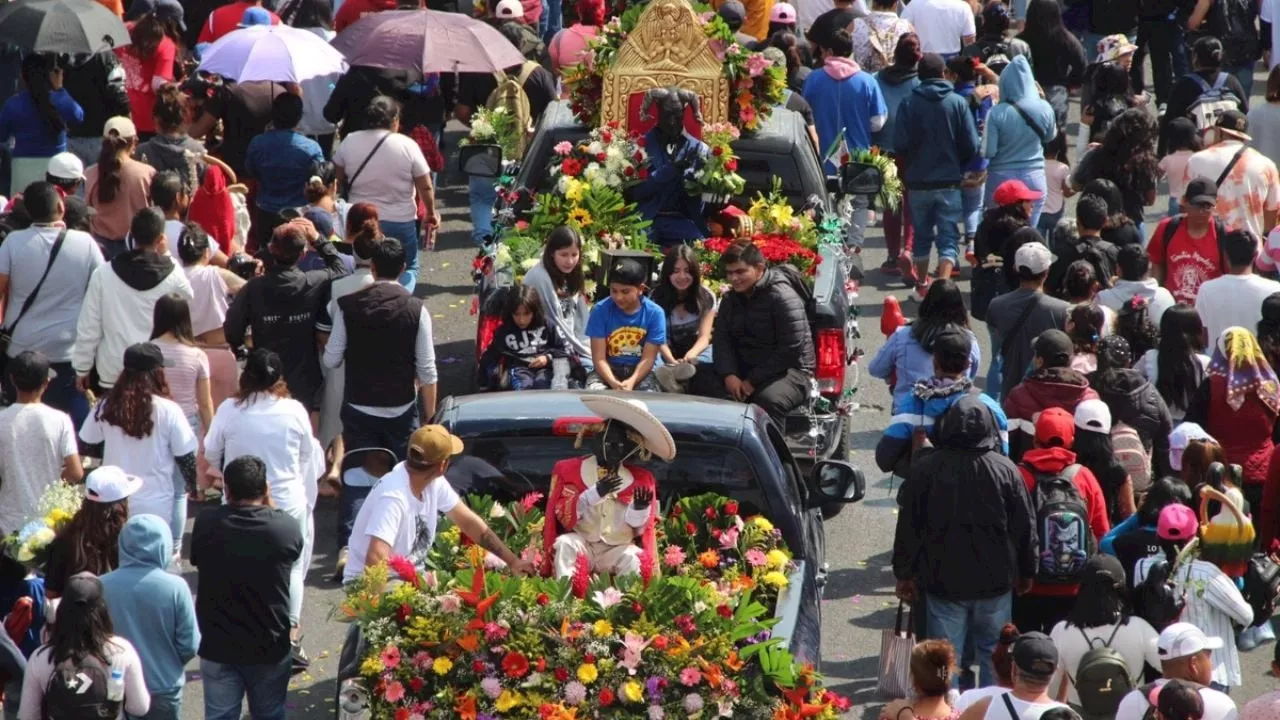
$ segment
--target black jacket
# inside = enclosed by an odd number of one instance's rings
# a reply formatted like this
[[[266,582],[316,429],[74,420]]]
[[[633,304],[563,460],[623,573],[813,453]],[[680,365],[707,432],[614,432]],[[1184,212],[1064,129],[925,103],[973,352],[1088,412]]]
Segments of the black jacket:
[[[713,341],[715,370],[722,377],[735,375],[757,387],[784,375],[788,370],[797,369],[811,375],[815,367],[815,353],[812,334],[803,301],[781,273],[773,269],[768,269],[750,294],[731,292],[723,298],[714,324]]]
[[[1130,368],[1091,373],[1090,383],[1110,409],[1113,421],[1125,423],[1136,430],[1151,458],[1155,478],[1174,473],[1169,464],[1169,436],[1173,428],[1171,414],[1165,402],[1156,389],[1139,371]]]
[[[997,597],[1013,589],[1018,578],[1034,578],[1038,548],[1033,504],[1017,466],[1000,452],[1002,445],[994,415],[976,394],[958,399],[941,419],[937,431],[937,447],[918,451],[898,495],[899,511],[892,560],[896,579],[916,581],[920,591],[957,601]]]
[[[386,69],[361,66],[354,66],[338,80],[322,112],[326,120],[333,123],[342,123],[342,136],[366,128],[362,112],[376,95],[386,95],[398,101],[403,107],[409,99],[409,88],[423,80],[422,72],[410,70]]]
[[[113,52],[105,50],[92,55],[75,57],[64,72],[64,87],[84,110],[84,118],[81,123],[69,128],[69,135],[76,137],[88,137],[101,138],[105,121],[114,116],[130,117],[130,103],[125,87],[125,71]]]
[[[328,297],[329,280],[346,272],[340,256],[331,242],[319,241],[314,248],[325,263],[325,269],[304,272],[295,267],[272,268],[265,274],[250,280],[236,296],[227,312],[224,327],[227,342],[233,346],[244,345],[247,330],[251,328],[254,347],[267,348],[279,354],[285,367],[285,378],[292,396],[310,409],[314,409],[323,383],[315,339],[315,321],[317,312]]]

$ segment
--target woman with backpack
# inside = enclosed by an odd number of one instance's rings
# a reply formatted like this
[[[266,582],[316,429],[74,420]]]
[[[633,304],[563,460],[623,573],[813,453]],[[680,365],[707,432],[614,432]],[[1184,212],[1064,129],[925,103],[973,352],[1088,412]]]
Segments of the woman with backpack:
[[[1081,189],[1095,178],[1105,178],[1115,183],[1122,195],[1124,211],[1137,227],[1139,239],[1145,237],[1143,222],[1146,207],[1155,202],[1157,191],[1156,185],[1160,175],[1155,149],[1156,127],[1147,109],[1137,107],[1126,110],[1113,120],[1100,145],[1081,158],[1072,177],[1073,188]]]
[[[1168,460],[1169,438],[1174,426],[1169,409],[1153,385],[1139,372],[1131,368],[1132,356],[1127,340],[1117,335],[1111,335],[1099,341],[1098,360],[1098,371],[1089,376],[1090,385],[1098,392],[1099,398],[1107,404],[1114,422],[1122,424],[1137,434],[1155,478],[1169,474]],[[1146,484],[1135,479],[1135,487]]]
[[[1132,516],[1136,512],[1134,484],[1129,472],[1122,463],[1111,437],[1113,426],[1110,412],[1105,403],[1096,399],[1087,399],[1077,405],[1074,414],[1076,433],[1074,448],[1078,462],[1093,473],[1099,484],[1106,502],[1108,517],[1113,526]],[[1149,483],[1150,477],[1149,472],[1141,477]],[[1148,488],[1142,487],[1143,495]]]
[[[1209,36],[1197,39],[1191,46],[1192,72],[1176,80],[1171,90],[1165,113],[1162,117],[1160,153],[1164,154],[1168,138],[1165,133],[1173,118],[1188,117],[1198,106],[1210,110],[1209,105],[1220,104],[1225,108],[1233,104],[1240,112],[1248,113],[1249,97],[1237,77],[1223,68],[1224,52],[1223,43],[1217,38]],[[1197,130],[1204,131],[1207,126],[1203,123],[1197,123]]]
[[[1066,619],[1055,626],[1049,634],[1059,652],[1058,672],[1050,692],[1055,699],[1066,702],[1087,717],[1113,716],[1126,691],[1141,685],[1145,665],[1157,671],[1162,665],[1157,647],[1158,633],[1143,618],[1133,616],[1129,601],[1126,573],[1118,558],[1100,553],[1090,558],[1085,567],[1076,599]]]
[[[979,16],[978,35],[975,41],[961,49],[960,57],[973,58],[983,65],[990,68],[997,77],[1006,65],[1015,57],[1022,56],[1031,59],[1031,49],[1025,40],[1017,38],[1006,38],[1013,22],[1009,7],[1003,0],[990,0],[983,7]]]
[[[42,718],[115,718],[124,713],[131,717],[142,717],[150,710],[151,698],[145,683],[141,659],[132,644],[125,638],[115,635],[102,584],[98,577],[86,572],[70,577],[57,608],[56,619],[47,642],[33,653],[27,663],[18,715],[19,720],[38,720]]]

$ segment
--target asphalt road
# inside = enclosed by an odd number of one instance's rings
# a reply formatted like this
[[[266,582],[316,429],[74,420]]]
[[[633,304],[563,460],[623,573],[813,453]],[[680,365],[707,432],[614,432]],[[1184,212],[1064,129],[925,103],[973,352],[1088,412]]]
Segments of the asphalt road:
[[[852,418],[851,460],[867,472],[869,485],[866,498],[829,522],[826,529],[830,578],[823,601],[822,669],[828,685],[853,698],[856,709],[849,714],[873,719],[884,700],[876,695],[876,680],[881,631],[892,626],[896,607],[889,561],[897,514],[893,491],[898,484],[876,471],[871,452],[887,420],[890,396],[884,383],[863,376],[856,396],[861,405]],[[464,181],[452,171],[439,195],[444,219],[443,232],[436,251],[423,254],[418,294],[425,298],[432,313],[442,395],[466,392],[473,355],[474,318],[469,315],[471,261],[473,257]],[[328,619],[342,595],[338,585],[328,579],[335,556],[336,504],[323,498],[315,514],[317,533],[314,559],[308,578],[303,622],[304,644],[314,662],[309,672],[294,678],[288,700],[288,717],[303,719],[333,718],[336,665],[346,626]],[[902,300],[909,294],[898,278],[887,278],[874,269],[887,257],[879,227],[869,230],[863,266],[871,269],[863,284],[859,303],[864,336],[860,344],[869,359],[884,342],[877,325],[884,299],[890,293]],[[1231,693],[1240,704],[1276,687],[1268,673],[1273,647],[1267,646],[1243,655],[1245,685]],[[192,720],[204,717],[198,659],[189,665],[183,717]],[[977,320],[973,329],[981,343],[984,360],[990,357],[987,332]],[[1167,207],[1163,194],[1151,208]],[[1154,211],[1147,216],[1149,229],[1158,218]],[[1265,88],[1265,77],[1258,76],[1255,89]],[[1072,104],[1072,122],[1078,118],[1078,108]],[[911,315],[914,306],[904,302],[904,311]],[[195,572],[185,575],[194,587]],[[960,286],[968,290],[967,273]]]

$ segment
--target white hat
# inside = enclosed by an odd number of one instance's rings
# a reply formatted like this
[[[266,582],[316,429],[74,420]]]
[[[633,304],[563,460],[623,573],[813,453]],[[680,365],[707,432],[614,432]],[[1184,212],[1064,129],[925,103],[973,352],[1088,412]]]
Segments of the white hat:
[[[1033,275],[1038,275],[1048,271],[1055,258],[1048,248],[1041,242],[1032,242],[1020,246],[1015,253],[1014,269],[1020,269],[1024,267]]]
[[[1089,399],[1081,402],[1077,405],[1074,414],[1074,422],[1077,428],[1107,434],[1111,432],[1112,419],[1109,407],[1100,399]]]
[[[117,502],[130,496],[140,489],[142,482],[141,478],[128,475],[120,468],[115,466],[101,466],[87,475],[85,482],[85,495],[86,499],[103,504]]]
[[[103,138],[111,137],[114,134],[122,138],[133,138],[137,136],[136,126],[129,117],[121,116],[116,116],[108,119],[104,125],[103,132]]]
[[[1182,471],[1182,459],[1186,449],[1192,441],[1207,441],[1216,443],[1216,440],[1199,425],[1191,422],[1183,422],[1176,427],[1170,435],[1169,459],[1171,468],[1176,471]]]
[[[669,461],[676,456],[676,446],[670,433],[661,422],[648,409],[644,402],[610,395],[596,394],[585,394],[579,396],[580,401],[594,414],[607,420],[616,420],[626,425],[643,436],[645,448],[655,456]]]
[[[500,0],[496,6],[494,13],[495,18],[508,19],[519,19],[523,17],[523,7],[520,0]]]
[[[55,155],[50,158],[46,171],[48,175],[63,180],[84,180],[84,166],[81,160],[71,152],[63,152]]]
[[[1222,648],[1224,644],[1222,639],[1217,637],[1208,637],[1195,625],[1185,622],[1178,622],[1167,627],[1159,634],[1158,643],[1158,654],[1164,660],[1170,660],[1188,657],[1206,650],[1214,650]]]

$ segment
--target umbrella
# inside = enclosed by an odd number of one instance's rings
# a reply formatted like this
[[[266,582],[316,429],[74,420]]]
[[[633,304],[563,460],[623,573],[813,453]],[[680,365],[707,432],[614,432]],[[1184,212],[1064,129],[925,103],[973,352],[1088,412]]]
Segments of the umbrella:
[[[283,25],[253,26],[236,30],[219,39],[204,50],[199,70],[215,74],[240,82],[268,81],[285,82],[299,82],[320,76],[345,73],[347,66],[342,54],[312,32]]]
[[[442,72],[469,72],[492,73],[523,63],[525,58],[499,31],[482,21],[457,13],[427,10],[388,10],[366,16],[339,34],[332,44],[344,54],[352,65],[394,69],[415,69],[425,73]]]
[[[26,53],[91,54],[130,44],[130,36],[122,20],[107,8],[93,0],[16,0],[8,3],[0,3],[0,44],[11,44]]]

